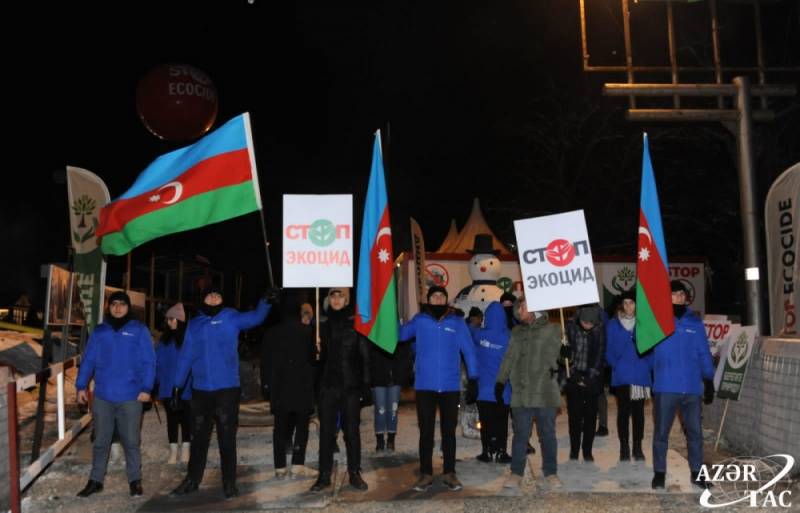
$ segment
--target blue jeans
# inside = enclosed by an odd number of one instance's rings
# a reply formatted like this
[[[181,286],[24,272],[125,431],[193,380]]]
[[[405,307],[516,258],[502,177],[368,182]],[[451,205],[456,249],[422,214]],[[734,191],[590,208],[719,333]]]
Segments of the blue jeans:
[[[545,476],[557,474],[557,443],[555,422],[556,416],[556,408],[536,407],[538,408],[516,407],[512,410],[513,431],[511,472],[523,477],[527,458],[527,451],[528,443],[531,433],[533,420],[536,419],[537,433],[541,448],[543,462],[542,471]]]
[[[116,428],[125,453],[126,467],[128,482],[132,482],[141,479],[140,429],[142,411],[142,403],[136,400],[126,401],[117,403],[106,401],[95,396],[93,403],[92,413],[95,426],[95,438],[93,446],[93,458],[90,479],[102,483],[106,473],[112,439]]]
[[[654,401],[655,425],[653,443],[653,467],[655,472],[666,472],[666,455],[668,447],[669,437],[677,409],[680,409],[686,431],[689,465],[691,472],[697,472],[701,468],[703,456],[703,442],[701,426],[701,396],[675,393],[655,393]]]
[[[375,434],[392,433],[397,433],[397,414],[401,387],[397,385],[386,387],[375,387],[372,389],[373,393],[374,407],[374,428]]]

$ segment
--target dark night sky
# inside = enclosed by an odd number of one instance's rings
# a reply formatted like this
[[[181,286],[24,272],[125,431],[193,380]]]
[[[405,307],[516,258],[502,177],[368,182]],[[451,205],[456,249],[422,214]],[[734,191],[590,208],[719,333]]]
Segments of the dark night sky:
[[[134,98],[137,81],[152,67],[169,62],[187,63],[205,71],[216,84],[220,108],[215,127],[243,111],[251,113],[269,236],[278,241],[282,193],[353,193],[358,227],[370,164],[372,133],[390,123],[391,140],[384,139],[395,250],[408,249],[408,216],[420,221],[431,249],[439,245],[451,218],[465,222],[473,197],[479,197],[490,224],[502,239],[513,242],[512,219],[584,207],[595,253],[631,254],[635,244],[642,129],[651,133],[669,254],[706,255],[715,269],[720,305],[738,305],[730,279],[739,280],[741,243],[733,140],[721,127],[710,125],[635,125],[624,120],[624,101],[600,96],[602,81],[623,82],[623,76],[589,76],[581,71],[577,0],[478,2],[373,2],[360,8],[306,3],[232,0],[224,2],[113,2],[89,12],[50,6],[46,17],[34,9],[7,16],[7,22],[25,26],[25,37],[4,35],[7,128],[11,133],[1,211],[5,232],[0,299],[5,305],[24,290],[37,297],[43,288],[38,276],[39,263],[66,260],[68,237],[66,186],[52,177],[67,164],[86,168],[104,178],[113,198],[122,193],[153,158],[187,144],[159,141],[138,121]],[[264,284],[262,243],[257,215],[253,214],[223,224],[152,241],[133,253],[143,260],[152,252],[207,255],[217,267],[246,271],[253,292]],[[782,104],[787,114],[757,134],[760,197],[776,174],[800,157],[800,109],[796,101]],[[800,64],[797,2],[785,1],[764,10],[769,64]],[[592,62],[620,64],[623,54],[618,1],[594,2]],[[706,64],[709,51],[700,22],[708,7],[694,4],[676,14],[681,62]],[[635,4],[632,22],[653,25],[633,34],[639,39],[636,62],[666,61],[658,19],[663,5]],[[722,10],[723,57],[745,62],[752,57],[752,48],[741,43],[752,31],[752,17],[740,6]],[[111,280],[123,259],[110,258]],[[273,265],[280,267],[279,243],[273,249]],[[777,77],[780,81],[799,82],[796,74]]]

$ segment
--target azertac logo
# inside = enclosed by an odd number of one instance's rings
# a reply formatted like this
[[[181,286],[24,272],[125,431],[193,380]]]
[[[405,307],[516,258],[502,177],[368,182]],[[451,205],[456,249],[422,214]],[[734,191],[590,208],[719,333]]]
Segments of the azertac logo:
[[[787,508],[792,507],[791,496],[792,481],[788,476],[794,466],[794,457],[788,454],[777,454],[765,457],[744,457],[732,458],[711,466],[701,465],[700,477],[712,482],[715,486],[704,490],[699,499],[700,505],[709,508],[722,508],[742,503],[753,507],[764,508],[768,507]]]

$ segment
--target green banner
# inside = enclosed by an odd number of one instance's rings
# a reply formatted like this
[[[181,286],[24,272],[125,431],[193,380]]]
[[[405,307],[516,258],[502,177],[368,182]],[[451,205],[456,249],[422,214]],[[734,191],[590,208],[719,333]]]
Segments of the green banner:
[[[756,328],[752,326],[741,327],[734,324],[727,347],[721,379],[719,384],[717,396],[723,399],[739,400],[745,378],[747,366],[757,334]]]

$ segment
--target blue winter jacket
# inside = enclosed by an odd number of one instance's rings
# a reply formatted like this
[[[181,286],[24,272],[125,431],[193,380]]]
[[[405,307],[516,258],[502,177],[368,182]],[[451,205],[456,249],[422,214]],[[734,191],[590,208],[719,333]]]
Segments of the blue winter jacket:
[[[501,303],[493,301],[487,308],[485,315],[484,327],[473,334],[473,339],[476,346],[478,369],[478,383],[479,387],[478,396],[478,401],[496,402],[494,390],[497,373],[507,349],[510,337],[510,331],[507,327],[506,315]],[[506,383],[503,395],[505,405],[510,404],[511,392],[510,384]]]
[[[704,326],[701,320],[691,311],[687,311],[681,318],[676,320],[676,328],[673,334],[655,346],[651,363],[653,370],[654,383],[653,388],[654,393],[675,393],[695,395],[702,395],[704,391],[703,380],[713,379],[714,373],[714,368]]]
[[[652,352],[642,357],[638,353],[635,342],[634,331],[627,331],[616,316],[606,324],[606,360],[612,370],[611,386],[638,385],[652,387],[651,369],[649,360],[652,356]]]
[[[463,353],[469,379],[477,379],[477,368],[475,347],[464,319],[451,310],[439,321],[425,311],[417,314],[407,323],[401,326],[398,339],[402,341],[416,337],[415,350],[415,389],[439,392],[460,391],[460,374],[461,356]]]
[[[101,399],[114,403],[136,400],[140,392],[151,393],[155,377],[155,358],[152,340],[148,329],[143,323],[131,319],[116,332],[108,323],[99,324],[90,336],[86,350],[83,356],[76,384],[78,391],[86,390],[90,380],[94,377],[95,385],[94,394]]]
[[[192,389],[212,391],[240,386],[239,373],[238,337],[240,331],[252,328],[263,322],[271,307],[262,299],[254,310],[246,312],[240,312],[232,308],[225,308],[212,318],[202,312],[190,321],[187,327],[182,348],[178,355],[175,383],[179,388],[186,388],[190,370],[193,378]]]
[[[174,342],[166,343],[162,340],[157,345],[155,350],[156,354],[156,380],[158,384],[158,393],[157,395],[159,399],[171,398],[172,394],[172,390],[175,385],[175,374],[178,357],[180,351]],[[191,400],[191,389],[192,379],[190,375],[181,395],[181,399],[186,400]]]

